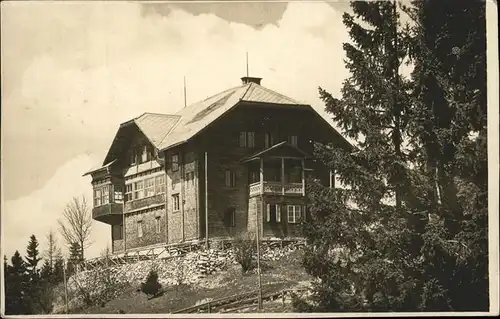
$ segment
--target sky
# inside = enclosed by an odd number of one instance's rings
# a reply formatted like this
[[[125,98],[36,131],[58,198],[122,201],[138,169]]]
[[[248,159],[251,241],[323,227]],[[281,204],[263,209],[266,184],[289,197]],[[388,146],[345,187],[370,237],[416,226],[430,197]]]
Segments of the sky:
[[[100,166],[120,124],[145,112],[174,113],[183,106],[183,77],[186,76],[188,105],[240,83],[240,78],[246,74],[245,51],[249,56],[249,75],[263,78],[262,85],[295,99],[310,104],[325,117],[324,106],[318,96],[318,85],[338,96],[343,81],[348,75],[343,63],[344,53],[341,45],[349,39],[341,18],[348,6],[346,2],[238,3],[198,3],[190,4],[117,2],[4,2],[2,6],[2,135],[2,253],[10,257],[16,248],[24,253],[30,235],[35,234],[40,242],[40,249],[45,250],[45,236],[51,229],[57,232],[57,219],[61,217],[65,205],[75,196],[86,196],[90,200],[92,191],[90,177],[81,177],[88,169]],[[85,254],[89,257],[97,256],[110,242],[110,230],[108,225],[94,221],[91,246]]]

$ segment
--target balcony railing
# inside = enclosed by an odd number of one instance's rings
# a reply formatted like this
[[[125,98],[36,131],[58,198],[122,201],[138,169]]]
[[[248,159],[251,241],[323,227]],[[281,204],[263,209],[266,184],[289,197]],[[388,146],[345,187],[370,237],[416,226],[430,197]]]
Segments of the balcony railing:
[[[263,190],[260,182],[257,182],[249,185],[249,195],[253,196],[261,194],[284,195],[303,195],[303,183],[287,183],[283,184],[280,182],[263,181]]]

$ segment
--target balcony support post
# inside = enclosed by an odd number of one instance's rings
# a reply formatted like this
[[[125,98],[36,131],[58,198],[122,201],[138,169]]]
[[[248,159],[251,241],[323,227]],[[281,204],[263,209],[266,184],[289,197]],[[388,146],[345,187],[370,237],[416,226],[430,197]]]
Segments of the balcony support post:
[[[260,193],[261,195],[264,194],[264,166],[263,157],[261,157],[260,160]]]
[[[285,170],[284,161],[284,157],[281,157],[281,178],[282,194],[284,197],[285,193]]]
[[[302,196],[305,196],[305,163],[304,159],[301,159],[301,164],[302,170],[301,168],[302,185]]]

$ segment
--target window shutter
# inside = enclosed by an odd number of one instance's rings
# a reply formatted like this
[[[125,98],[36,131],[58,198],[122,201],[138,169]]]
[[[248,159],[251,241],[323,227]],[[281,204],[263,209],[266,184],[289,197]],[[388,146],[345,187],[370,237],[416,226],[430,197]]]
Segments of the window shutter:
[[[270,213],[270,204],[267,204],[266,207],[266,221],[269,222],[270,222],[271,218]]]
[[[296,215],[296,222],[300,221],[302,217],[302,208],[304,207],[299,205],[295,207],[297,208]]]
[[[280,212],[281,205],[278,205],[277,203],[276,208],[276,220],[277,222],[281,222],[281,210]]]
[[[230,182],[230,171],[225,171],[225,184],[226,186],[230,186],[231,185]]]

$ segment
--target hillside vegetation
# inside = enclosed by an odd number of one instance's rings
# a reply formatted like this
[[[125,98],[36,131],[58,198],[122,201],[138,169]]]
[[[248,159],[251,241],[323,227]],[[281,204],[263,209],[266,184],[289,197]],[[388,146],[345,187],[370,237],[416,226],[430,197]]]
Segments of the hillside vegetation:
[[[70,313],[92,314],[133,313],[170,313],[205,302],[248,292],[258,289],[258,279],[256,268],[246,273],[242,272],[241,267],[234,259],[234,251],[230,249],[225,251],[217,250],[191,252],[185,255],[171,258],[143,261],[107,268],[107,270],[99,269],[79,274],[78,278],[73,278],[68,282],[70,299]],[[261,280],[264,294],[290,288],[308,287],[310,278],[305,272],[301,264],[302,258],[302,249],[294,245],[283,247],[264,247],[262,254],[261,269]],[[144,281],[150,269],[155,269],[158,273],[160,282],[163,288],[161,295],[155,298],[150,298],[140,291],[140,283]],[[266,303],[264,311],[291,311],[291,306],[288,300],[285,309],[280,300],[280,304]],[[100,287],[96,282],[105,282],[94,277],[101,276],[107,271],[109,272],[108,281],[117,288],[106,292],[105,283]],[[61,293],[54,313],[64,313],[64,297]],[[85,303],[85,295],[81,291],[86,291],[90,295],[103,297],[101,298],[89,298],[89,302]]]

